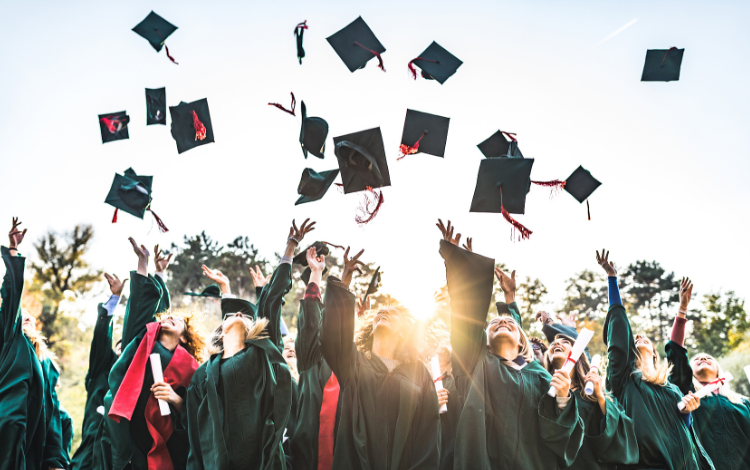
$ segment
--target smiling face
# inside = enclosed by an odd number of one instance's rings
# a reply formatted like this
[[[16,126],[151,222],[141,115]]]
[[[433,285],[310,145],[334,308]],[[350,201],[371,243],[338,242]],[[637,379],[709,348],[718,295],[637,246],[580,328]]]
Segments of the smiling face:
[[[282,355],[286,361],[292,360],[296,360],[296,355],[295,344],[294,340],[290,338],[288,341],[285,337],[284,342],[284,349]]]
[[[654,349],[653,345],[646,335],[640,334],[635,335],[635,346],[639,353],[643,357],[654,357]]]
[[[488,344],[491,345],[499,341],[510,341],[516,345],[520,345],[520,337],[521,335],[519,327],[513,318],[505,316],[492,319],[487,328],[487,332]]]
[[[697,354],[691,361],[691,366],[693,371],[693,375],[700,381],[705,382],[715,380],[719,374],[718,362],[711,356],[707,354]]]
[[[22,326],[25,330],[26,328],[35,329],[36,327],[36,320],[31,314],[24,310],[22,313]]]
[[[167,315],[160,320],[161,329],[159,333],[160,335],[163,334],[173,335],[182,339],[184,339],[184,335],[186,332],[186,324],[184,319],[180,317],[172,315]]]
[[[396,309],[381,309],[375,316],[373,320],[373,334],[385,333],[398,334],[404,322]]]
[[[551,343],[547,353],[551,364],[555,366],[556,369],[561,367],[567,358],[572,348],[573,344],[569,338],[560,336]]]

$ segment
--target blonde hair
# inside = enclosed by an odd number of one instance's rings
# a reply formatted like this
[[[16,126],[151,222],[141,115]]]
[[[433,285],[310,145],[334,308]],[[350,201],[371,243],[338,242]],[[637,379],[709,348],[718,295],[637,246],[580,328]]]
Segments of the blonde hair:
[[[258,318],[250,322],[250,326],[244,321],[241,322],[245,329],[245,340],[260,339],[264,339],[269,337],[266,330],[269,323],[269,320],[265,318]],[[223,340],[224,342],[223,321],[214,331],[211,336],[207,348],[209,355],[213,355],[223,353],[224,349]]]
[[[644,362],[650,359],[642,357],[638,348],[635,348],[636,358],[635,364],[636,368],[632,374],[641,373],[643,381],[655,385],[662,386],[666,386],[670,374],[672,370],[672,366],[665,357],[662,361],[655,345],[649,340],[653,350],[652,362],[653,368],[649,368],[645,367]],[[647,335],[641,335],[645,337]]]
[[[184,320],[185,328],[183,333],[184,341],[179,344],[199,363],[203,363],[204,353],[206,348],[205,335],[198,325],[198,321],[192,312],[186,313],[171,310],[171,309],[158,315],[157,320],[159,323],[165,316],[178,316]]]
[[[56,361],[57,357],[49,348],[47,344],[47,338],[38,330],[34,327],[23,325],[23,331],[25,335],[31,343],[35,351],[37,358],[41,361],[48,359],[54,363],[57,367]]]
[[[730,388],[728,383],[724,383],[718,390],[720,395],[725,396],[731,403],[739,405],[743,403],[743,400],[750,400],[749,398],[734,391]],[[724,371],[718,361],[710,355],[705,353],[700,353],[711,358],[716,362],[718,370],[718,377],[722,377],[724,375]],[[700,390],[704,385],[699,382],[697,378],[693,377],[693,384],[696,390]]]
[[[498,315],[491,318],[490,322],[498,318],[508,318],[512,320],[516,325],[519,332],[519,355],[523,357],[526,361],[528,363],[532,362],[535,358],[531,345],[531,341],[530,341],[520,325],[518,324],[513,316],[505,314],[501,314],[503,315]],[[511,361],[516,358],[505,358]],[[489,347],[489,336],[488,338],[488,349]]]

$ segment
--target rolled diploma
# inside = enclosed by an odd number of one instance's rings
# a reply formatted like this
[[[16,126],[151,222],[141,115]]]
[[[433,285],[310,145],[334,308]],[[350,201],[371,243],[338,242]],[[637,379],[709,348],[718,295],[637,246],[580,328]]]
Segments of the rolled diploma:
[[[163,372],[160,357],[158,353],[150,354],[150,360],[154,381],[155,383],[160,382],[164,382],[163,376]],[[168,403],[165,401],[160,399],[158,400],[160,411],[162,416],[166,416],[170,414],[170,409]]]
[[[749,381],[750,381],[750,365],[744,367],[744,370]]]
[[[439,359],[436,354],[431,360],[431,365],[433,380],[438,379],[442,375],[440,367]],[[435,385],[436,391],[442,390],[444,388],[442,384],[442,380],[436,380]],[[439,412],[442,414],[443,413],[447,412],[447,404],[443,404],[440,408]]]
[[[601,362],[601,356],[598,354],[592,358],[591,369],[592,370],[596,369],[598,372]],[[593,394],[594,388],[594,383],[591,381],[587,381],[585,385],[585,392],[587,396]]]
[[[732,374],[726,371],[723,377],[723,384],[721,379],[718,379],[712,383],[710,383],[694,393],[693,395],[698,398],[702,398],[706,396],[714,391],[718,389],[725,383],[733,380]],[[682,401],[677,404],[679,410],[681,411],[686,407]]]
[[[573,369],[576,363],[580,358],[591,339],[593,338],[594,332],[591,330],[584,328],[579,333],[574,345],[573,346],[570,353],[570,360],[566,360],[566,361],[561,369],[569,374]],[[551,386],[548,392],[548,396],[555,397],[557,391],[554,386]]]

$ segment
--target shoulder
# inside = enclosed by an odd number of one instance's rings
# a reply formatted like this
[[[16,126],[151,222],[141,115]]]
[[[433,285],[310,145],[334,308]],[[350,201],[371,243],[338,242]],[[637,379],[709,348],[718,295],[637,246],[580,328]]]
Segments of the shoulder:
[[[549,382],[552,378],[551,374],[547,371],[541,363],[534,359],[521,370],[528,374],[538,375],[542,381]]]

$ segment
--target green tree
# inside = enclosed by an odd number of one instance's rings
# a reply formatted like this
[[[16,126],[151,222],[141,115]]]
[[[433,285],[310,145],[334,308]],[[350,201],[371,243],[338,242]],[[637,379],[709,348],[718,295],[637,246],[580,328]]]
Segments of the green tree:
[[[703,297],[703,311],[694,311],[688,312],[688,319],[693,321],[692,333],[687,339],[687,344],[690,350],[695,353],[701,352],[710,354],[717,358],[726,355],[739,346],[743,341],[745,333],[750,329],[750,319],[744,308],[744,300],[737,297],[734,291],[729,291],[725,294],[715,293],[708,294]]]
[[[575,313],[577,320],[590,322],[594,321],[601,320],[606,316],[606,309],[608,302],[608,298],[607,285],[603,276],[595,271],[585,270],[567,280],[563,309],[566,313]]]
[[[669,330],[674,317],[674,312],[669,311],[679,299],[679,282],[673,272],[668,272],[655,261],[638,261],[628,266],[622,278],[623,282],[621,287],[624,294],[623,300],[627,303],[628,310],[635,313],[639,318],[641,327],[652,340],[661,344],[665,343],[669,336]]]
[[[541,304],[544,296],[549,292],[542,282],[538,278],[531,281],[530,277],[526,277],[525,281],[521,282],[517,287],[517,302],[519,305],[522,321],[526,328],[530,331],[535,322],[536,307]]]

